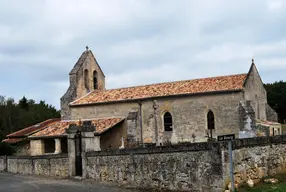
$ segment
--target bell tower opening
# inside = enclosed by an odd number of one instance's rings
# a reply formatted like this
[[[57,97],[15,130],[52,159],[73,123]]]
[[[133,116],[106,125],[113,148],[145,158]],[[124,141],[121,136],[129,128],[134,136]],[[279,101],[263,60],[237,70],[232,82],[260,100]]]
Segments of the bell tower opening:
[[[89,73],[87,69],[85,69],[84,72],[84,84],[86,89],[89,90]]]
[[[93,75],[93,85],[95,90],[98,89],[98,79],[97,72],[98,71],[94,70]]]

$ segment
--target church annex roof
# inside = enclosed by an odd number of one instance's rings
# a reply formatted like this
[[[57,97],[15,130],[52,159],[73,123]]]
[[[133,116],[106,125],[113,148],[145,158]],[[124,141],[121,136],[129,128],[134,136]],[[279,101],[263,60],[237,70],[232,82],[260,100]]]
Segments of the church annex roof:
[[[21,141],[27,138],[27,136],[31,135],[32,134],[42,130],[46,128],[45,127],[52,123],[60,121],[60,118],[56,118],[54,119],[49,119],[45,121],[39,123],[28,127],[15,132],[10,134],[6,136],[8,138],[6,139],[5,139],[1,142],[12,143],[16,143]]]
[[[60,119],[58,118],[54,119],[49,119],[45,121],[39,123],[28,127],[20,130],[16,132],[12,133],[6,136],[9,138],[12,137],[19,137],[26,136],[35,132],[36,131],[38,131],[44,128],[48,125],[58,121],[60,121]]]
[[[235,75],[223,76],[198,79],[179,81],[163,83],[147,85],[138,86],[106,90],[101,91],[97,90],[91,92],[80,98],[76,100],[70,104],[71,106],[92,104],[123,101],[136,100],[168,96],[184,95],[191,94],[208,93],[228,91],[238,91],[243,89],[247,74],[239,74]]]
[[[66,134],[65,130],[69,127],[70,124],[75,124],[79,125],[82,121],[79,120],[75,121],[71,121],[73,120],[69,121],[61,121],[50,124],[44,129],[30,136],[29,138],[37,137],[52,137],[65,136]],[[105,118],[103,119],[97,119],[91,120],[93,125],[95,125],[95,129],[96,129],[95,133],[100,134],[104,132],[118,124],[124,120],[124,118]]]

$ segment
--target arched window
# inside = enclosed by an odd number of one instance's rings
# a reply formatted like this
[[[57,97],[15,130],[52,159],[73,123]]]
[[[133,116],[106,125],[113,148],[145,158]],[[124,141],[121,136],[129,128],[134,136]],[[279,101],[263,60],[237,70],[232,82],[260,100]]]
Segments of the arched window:
[[[172,131],[173,130],[172,115],[168,112],[167,111],[164,115],[164,130],[167,131]]]
[[[212,130],[215,129],[215,124],[214,113],[210,110],[207,115],[207,126],[208,130]]]
[[[97,77],[97,73],[95,70],[93,73],[93,81],[94,89],[98,89],[98,82]]]
[[[88,91],[89,89],[89,76],[88,71],[86,68],[84,71],[84,81],[85,87]]]

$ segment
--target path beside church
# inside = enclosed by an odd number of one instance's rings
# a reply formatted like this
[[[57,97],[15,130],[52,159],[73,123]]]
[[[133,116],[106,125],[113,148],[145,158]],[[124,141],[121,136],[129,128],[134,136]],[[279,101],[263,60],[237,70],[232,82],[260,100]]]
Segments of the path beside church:
[[[45,192],[67,192],[65,191],[72,192],[114,192],[133,192],[130,190],[120,189],[116,188],[112,188],[104,186],[100,186],[93,184],[85,182],[68,180],[52,179],[43,177],[27,176],[15,174],[7,173],[0,173],[0,192],[34,192],[38,191]]]

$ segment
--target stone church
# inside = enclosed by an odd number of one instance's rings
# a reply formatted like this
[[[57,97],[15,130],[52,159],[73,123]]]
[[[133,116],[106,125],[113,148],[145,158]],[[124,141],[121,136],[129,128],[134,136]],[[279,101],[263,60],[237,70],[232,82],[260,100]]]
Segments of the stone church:
[[[108,148],[116,148],[142,144],[165,145],[169,143],[192,142],[204,142],[210,139],[215,139],[218,135],[229,134],[235,134],[237,138],[242,137],[251,137],[261,135],[267,135],[257,128],[257,122],[266,122],[277,126],[277,114],[267,103],[267,94],[253,59],[248,73],[236,74],[232,75],[188,80],[170,82],[113,89],[106,89],[105,84],[105,75],[92,52],[87,48],[80,57],[69,74],[69,80],[70,84],[66,92],[61,99],[61,112],[62,116],[60,120],[53,121],[37,132],[29,136],[31,155],[38,155],[46,153],[60,153],[66,150],[67,144],[67,138],[66,129],[72,124],[80,125],[85,122],[89,122],[96,127],[93,137],[94,150],[104,150]],[[279,127],[274,129],[276,134],[281,134]]]

